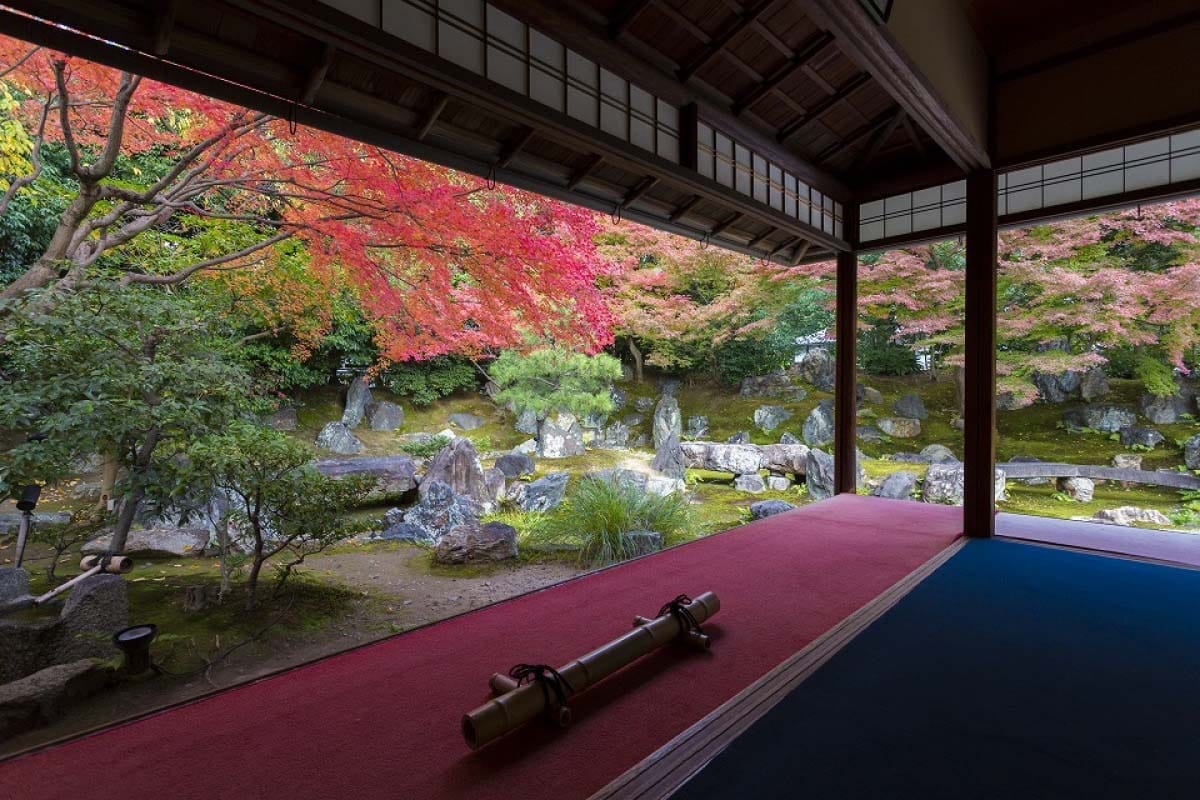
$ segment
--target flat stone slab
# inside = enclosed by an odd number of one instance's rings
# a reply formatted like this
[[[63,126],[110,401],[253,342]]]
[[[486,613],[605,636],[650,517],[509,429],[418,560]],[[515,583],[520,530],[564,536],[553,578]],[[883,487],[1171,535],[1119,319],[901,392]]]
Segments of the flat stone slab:
[[[1091,465],[1077,465],[1060,463],[1030,462],[1009,462],[995,465],[1009,478],[1016,479],[1042,477],[1051,478],[1082,477],[1152,485],[1181,489],[1200,489],[1200,477],[1175,471],[1153,471]]]
[[[112,678],[113,670],[92,659],[82,659],[73,662],[51,666],[17,680],[0,685],[0,741],[20,733],[45,724],[57,717],[65,707],[104,688]]]
[[[318,472],[329,477],[338,478],[354,475],[369,475],[377,478],[380,483],[380,491],[395,493],[407,492],[417,487],[416,464],[412,457],[400,455],[374,457],[329,458],[316,461],[314,465]]]

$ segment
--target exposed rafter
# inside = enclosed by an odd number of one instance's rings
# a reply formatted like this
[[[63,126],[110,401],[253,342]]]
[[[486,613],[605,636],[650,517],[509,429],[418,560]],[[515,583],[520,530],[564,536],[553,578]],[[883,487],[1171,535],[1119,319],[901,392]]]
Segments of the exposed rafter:
[[[514,158],[529,142],[533,137],[535,132],[533,128],[529,127],[524,127],[505,147],[499,156],[495,164],[496,169],[502,169],[507,168]]]
[[[870,82],[870,76],[865,73],[860,73],[846,83],[834,94],[813,106],[806,114],[797,117],[782,126],[777,135],[778,141],[783,142],[792,137],[809,124],[815,121],[828,110],[838,104],[848,99],[857,91]]]
[[[154,13],[151,52],[157,56],[165,56],[169,50],[171,37],[178,8],[178,0],[167,0],[156,5]]]
[[[771,236],[778,231],[778,227],[772,227],[765,232],[748,241],[746,246],[752,249],[756,247]]]
[[[429,107],[417,128],[415,135],[416,141],[421,141],[427,136],[445,108],[449,100],[449,94],[442,92],[438,96],[434,103]]]
[[[321,85],[324,82],[336,54],[336,48],[331,44],[326,44],[323,48],[318,62],[314,65],[306,78],[299,97],[299,102],[306,105],[312,104],[315,100]]]
[[[735,115],[739,114],[789,78],[824,52],[833,43],[833,36],[825,32],[820,32],[812,37],[783,65],[769,76],[760,84],[737,99],[732,106],[732,111]]]
[[[816,156],[819,162],[824,163],[836,157],[846,150],[853,147],[860,141],[874,132],[894,121],[898,124],[897,110],[893,108],[888,110],[856,129],[840,141],[828,147]]]
[[[906,113],[903,108],[898,108],[891,119],[880,128],[874,134],[868,144],[856,158],[851,168],[852,171],[856,171],[869,165],[885,142],[890,138],[897,128],[906,117]]]
[[[686,201],[671,212],[668,218],[669,222],[677,222],[692,210],[703,198],[698,195],[693,195],[690,199]]]
[[[603,156],[594,153],[589,159],[572,173],[567,184],[567,189],[572,191],[576,189],[582,181],[588,177],[593,172],[603,163]]]
[[[617,206],[621,209],[626,208],[641,198],[660,181],[658,178],[653,176],[646,176],[642,180],[626,193],[622,200]]]
[[[795,266],[799,265],[809,251],[812,245],[811,240],[806,240],[796,247],[790,260],[790,265]]]
[[[625,0],[611,17],[608,28],[609,35],[614,38],[618,37],[635,22],[639,15],[652,4],[654,0]]]
[[[715,237],[719,235],[741,220],[745,215],[741,213],[737,213],[714,226],[709,232],[709,237]]]
[[[734,39],[754,23],[760,16],[764,14],[781,0],[760,0],[752,6],[743,11],[742,15],[734,22],[723,29],[699,54],[686,64],[681,67],[678,74],[680,80],[686,82],[727,46]]]

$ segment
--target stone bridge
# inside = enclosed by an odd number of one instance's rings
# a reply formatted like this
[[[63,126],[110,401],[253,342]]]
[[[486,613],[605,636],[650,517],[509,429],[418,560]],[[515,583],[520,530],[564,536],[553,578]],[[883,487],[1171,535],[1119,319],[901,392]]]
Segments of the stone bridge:
[[[997,468],[1005,473],[1007,479],[1081,477],[1144,484],[1179,489],[1200,489],[1200,478],[1188,472],[1143,470],[1089,465],[1079,465],[1060,463],[1030,462],[1009,462],[997,464]]]

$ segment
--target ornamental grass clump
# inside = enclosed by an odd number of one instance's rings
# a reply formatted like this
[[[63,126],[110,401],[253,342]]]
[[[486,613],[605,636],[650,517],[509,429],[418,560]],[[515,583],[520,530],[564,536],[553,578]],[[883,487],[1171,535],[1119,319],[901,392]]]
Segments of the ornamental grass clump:
[[[639,552],[637,547],[626,535],[635,531],[647,531],[661,534],[664,546],[689,538],[694,525],[694,516],[686,498],[681,493],[663,496],[647,493],[638,487],[626,483],[588,478],[581,481],[577,489],[559,509],[549,516],[536,537],[538,543],[570,547],[577,550],[580,565],[595,566],[612,563],[631,557]]]

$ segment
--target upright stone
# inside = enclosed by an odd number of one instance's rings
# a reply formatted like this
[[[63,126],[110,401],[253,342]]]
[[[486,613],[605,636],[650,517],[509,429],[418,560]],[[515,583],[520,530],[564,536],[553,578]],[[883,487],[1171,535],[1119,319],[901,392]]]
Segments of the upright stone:
[[[657,403],[654,413],[652,434],[654,446],[656,450],[673,434],[677,437],[682,436],[682,418],[677,399],[672,395],[664,394]]]
[[[834,459],[832,455],[814,447],[808,452],[805,474],[806,484],[810,497],[815,500],[822,500],[834,496]]]
[[[812,447],[819,447],[827,445],[834,440],[834,409],[832,400],[823,400],[812,410],[803,425],[802,433],[805,443]]]
[[[686,469],[684,456],[677,433],[671,433],[657,450],[656,455],[651,465],[654,470],[667,477],[682,480],[686,477]]]
[[[538,441],[539,455],[544,458],[557,459],[583,455],[585,451],[581,426],[574,415],[564,412],[546,419],[541,423]]]
[[[372,404],[369,408],[367,413],[368,423],[371,430],[380,431],[395,431],[402,426],[404,418],[404,410],[398,405],[389,401],[380,401]]]
[[[344,411],[341,422],[350,429],[357,427],[362,421],[369,405],[373,402],[369,386],[370,382],[366,376],[360,375],[353,380],[348,387]]]
[[[756,425],[761,430],[768,433],[779,427],[783,422],[792,417],[792,412],[782,406],[774,405],[765,405],[757,408],[753,413],[753,418]]]
[[[1083,376],[1080,383],[1080,396],[1086,402],[1093,402],[1106,396],[1110,392],[1106,374],[1102,367],[1096,366],[1088,370]]]
[[[426,468],[426,472],[418,488],[419,493],[422,497],[428,492],[430,487],[439,483],[449,486],[454,493],[467,498],[474,502],[482,509],[490,509],[494,504],[494,496],[488,485],[484,472],[474,445],[469,439],[460,437],[454,440],[435,455]]]
[[[835,366],[834,359],[827,350],[820,348],[811,350],[804,354],[796,364],[795,371],[800,378],[814,387],[823,391],[833,391],[834,386]]]
[[[362,451],[364,447],[363,443],[354,435],[346,424],[340,421],[334,421],[325,425],[319,433],[316,440],[317,446],[340,455],[353,455]]]

